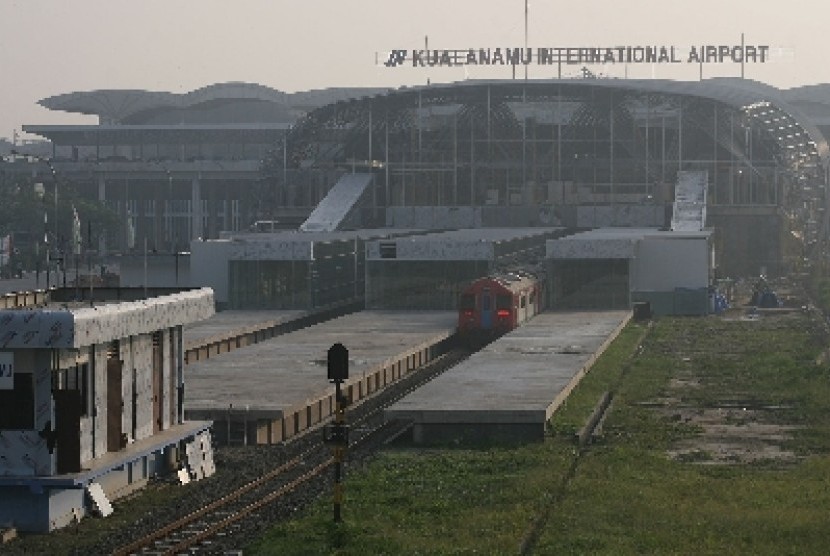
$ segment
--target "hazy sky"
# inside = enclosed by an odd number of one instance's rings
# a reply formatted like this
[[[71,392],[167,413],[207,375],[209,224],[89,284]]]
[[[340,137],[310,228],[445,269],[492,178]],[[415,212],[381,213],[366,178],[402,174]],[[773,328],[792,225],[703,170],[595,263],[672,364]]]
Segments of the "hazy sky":
[[[430,49],[523,47],[525,34],[524,0],[424,0],[403,2],[392,0],[0,0],[0,137],[9,137],[24,124],[96,123],[96,118],[50,111],[37,105],[39,99],[62,93],[100,89],[142,89],[182,93],[213,83],[232,81],[254,82],[289,92],[337,86],[393,86],[455,81],[467,78],[510,78],[510,67],[389,68],[376,64],[376,53],[382,63],[390,49],[419,49],[428,35]],[[781,87],[830,82],[830,62],[828,58],[830,0],[697,0],[693,2],[638,0],[594,0],[590,2],[529,0],[528,47],[553,47],[662,45],[675,46],[684,58],[691,45],[739,44],[742,31],[748,44],[769,45],[773,54],[771,62],[746,66],[746,76]],[[699,79],[698,64],[630,64],[627,71],[630,78]],[[704,65],[704,77],[740,74],[740,64]],[[591,67],[596,72],[623,78],[627,69],[621,64]],[[556,67],[528,67],[530,79],[556,77]],[[565,69],[575,74],[577,65]]]

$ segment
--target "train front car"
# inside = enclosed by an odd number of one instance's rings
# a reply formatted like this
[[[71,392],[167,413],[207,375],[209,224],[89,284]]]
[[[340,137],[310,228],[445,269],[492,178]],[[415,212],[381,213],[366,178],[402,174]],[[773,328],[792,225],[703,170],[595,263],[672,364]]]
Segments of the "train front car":
[[[535,276],[524,274],[506,274],[481,278],[473,282],[462,292],[459,302],[458,331],[462,342],[472,346],[485,344],[509,331],[530,318],[538,312],[539,297],[539,284]]]

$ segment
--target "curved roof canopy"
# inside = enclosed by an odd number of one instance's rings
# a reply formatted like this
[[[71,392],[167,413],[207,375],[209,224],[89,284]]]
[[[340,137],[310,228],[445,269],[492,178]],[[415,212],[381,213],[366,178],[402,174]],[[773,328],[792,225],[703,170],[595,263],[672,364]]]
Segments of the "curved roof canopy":
[[[141,90],[116,90],[108,89],[83,92],[75,92],[48,97],[38,102],[43,106],[50,109],[99,116],[104,123],[119,123],[141,113],[163,109],[177,109],[186,108],[213,101],[250,99],[286,104],[286,94],[262,85],[238,82],[231,82],[211,85],[182,94]]]
[[[773,106],[776,110],[786,114],[790,119],[804,130],[822,160],[827,163],[830,152],[826,138],[814,122],[797,107],[787,101],[795,95],[785,95],[779,89],[756,81],[737,78],[715,78],[701,81],[648,80],[632,79],[557,79],[535,80],[471,80],[459,82],[412,87],[404,87],[373,96],[374,100],[400,105],[409,103],[416,106],[420,103],[432,106],[457,102],[468,90],[470,94],[479,94],[482,88],[497,88],[502,96],[513,96],[519,101],[526,93],[528,100],[533,96],[558,87],[577,89],[584,87],[599,87],[622,90],[638,93],[648,93],[706,98],[743,111],[751,111],[761,106]],[[327,118],[326,112],[335,112],[345,103],[362,103],[365,99],[353,98],[319,108],[309,115],[310,119],[319,121]]]
[[[142,124],[154,115],[164,111],[193,109],[213,104],[252,101],[274,104],[278,112],[286,114],[287,122],[308,110],[330,103],[358,96],[378,93],[388,89],[380,88],[333,88],[293,93],[286,93],[260,84],[240,82],[228,82],[210,85],[185,93],[158,92],[143,90],[124,90],[106,89],[62,94],[40,100],[39,104],[49,109],[98,116],[102,124]]]

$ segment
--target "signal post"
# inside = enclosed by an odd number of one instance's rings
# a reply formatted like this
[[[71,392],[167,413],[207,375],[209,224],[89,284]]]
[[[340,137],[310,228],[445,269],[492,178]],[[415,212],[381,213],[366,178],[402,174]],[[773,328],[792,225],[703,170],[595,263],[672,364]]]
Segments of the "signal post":
[[[340,343],[335,343],[328,351],[327,361],[328,373],[328,381],[335,383],[335,414],[334,423],[326,425],[323,430],[324,434],[324,442],[331,444],[335,461],[334,476],[334,523],[341,523],[341,508],[343,493],[341,481],[342,475],[342,463],[345,456],[348,444],[348,436],[349,428],[346,423],[345,410],[347,403],[341,392],[341,383],[348,379],[348,350]]]

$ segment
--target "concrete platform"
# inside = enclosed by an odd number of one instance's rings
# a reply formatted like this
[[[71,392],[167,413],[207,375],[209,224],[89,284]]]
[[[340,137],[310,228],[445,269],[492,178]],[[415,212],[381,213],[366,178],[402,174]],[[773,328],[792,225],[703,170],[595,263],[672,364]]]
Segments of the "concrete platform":
[[[204,321],[190,325],[185,328],[183,337],[184,349],[184,363],[188,364],[237,349],[248,346],[334,318],[363,309],[363,303],[358,300],[345,300],[338,303],[308,311],[302,310],[241,310],[223,311]]]
[[[210,429],[211,423],[207,421],[187,421],[184,423],[175,425],[150,437],[128,444],[122,451],[112,452],[107,452],[87,463],[85,468],[81,472],[47,476],[26,477],[0,476],[0,486],[17,485],[49,487],[70,487],[85,486],[116,470],[156,453],[161,453],[169,446],[174,446],[182,441],[193,437],[200,433]]]
[[[216,342],[235,336],[266,328],[296,318],[306,312],[298,310],[281,310],[239,311],[233,310],[217,312],[209,319],[185,326],[183,339],[186,350]]]
[[[365,311],[344,316],[261,342],[219,357],[190,363],[186,374],[185,415],[188,420],[215,420],[214,435],[220,443],[274,443],[283,441],[318,423],[334,411],[334,388],[327,380],[327,350],[338,341],[350,350],[350,378],[342,387],[344,394],[354,403],[380,389],[443,352],[456,327],[456,312]]]
[[[631,317],[630,311],[590,311],[545,313],[491,344],[462,363],[387,409],[385,418],[411,420],[414,424],[414,438],[415,442],[534,440],[543,438],[546,422]]]

